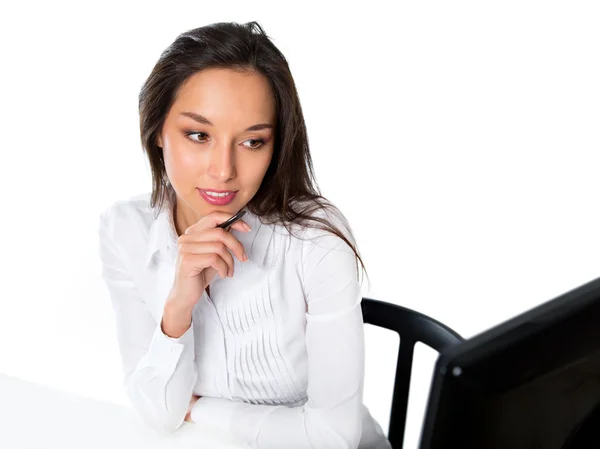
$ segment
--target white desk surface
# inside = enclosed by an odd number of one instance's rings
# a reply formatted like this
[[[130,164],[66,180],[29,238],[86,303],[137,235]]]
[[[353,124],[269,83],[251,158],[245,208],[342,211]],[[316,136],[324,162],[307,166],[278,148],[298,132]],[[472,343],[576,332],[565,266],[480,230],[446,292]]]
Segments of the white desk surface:
[[[174,433],[167,435],[160,435],[144,424],[132,408],[87,398],[0,373],[0,448],[15,449],[69,449],[73,448],[134,449],[140,448],[147,449],[161,448],[182,449],[202,448],[219,449],[249,449],[248,445],[214,429],[207,429],[198,424],[186,422]]]

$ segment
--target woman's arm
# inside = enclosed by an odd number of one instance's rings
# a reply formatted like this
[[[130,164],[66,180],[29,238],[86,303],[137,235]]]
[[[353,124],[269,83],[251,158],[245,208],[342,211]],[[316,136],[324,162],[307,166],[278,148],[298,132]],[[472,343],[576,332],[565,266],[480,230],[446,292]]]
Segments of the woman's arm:
[[[364,371],[364,325],[360,303],[362,298],[358,281],[355,255],[347,244],[337,237],[323,237],[317,244],[309,244],[304,255],[305,276],[303,281],[308,310],[306,314],[306,342],[308,358],[308,402],[301,407],[257,405],[217,398],[202,397],[194,405],[191,412],[192,421],[214,426],[234,434],[256,449],[274,448],[334,448],[353,449],[358,447],[362,434],[362,403]]]
[[[115,234],[121,217],[115,218],[115,208],[101,214],[99,225],[100,254],[102,265],[102,276],[108,288],[116,319],[117,337],[124,375],[124,388],[135,410],[144,421],[159,433],[173,432],[182,425],[197,377],[194,361],[194,342],[193,325],[178,338],[171,338],[164,334],[160,323],[156,322],[150,313],[125,264],[124,259],[115,243]]]

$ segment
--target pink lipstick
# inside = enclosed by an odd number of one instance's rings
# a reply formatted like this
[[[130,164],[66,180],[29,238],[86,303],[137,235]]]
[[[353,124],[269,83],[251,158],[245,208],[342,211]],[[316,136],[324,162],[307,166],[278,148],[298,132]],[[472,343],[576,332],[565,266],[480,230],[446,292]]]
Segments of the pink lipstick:
[[[205,201],[212,205],[220,206],[229,204],[235,198],[237,191],[231,191],[209,190],[204,190],[197,188],[200,195]]]

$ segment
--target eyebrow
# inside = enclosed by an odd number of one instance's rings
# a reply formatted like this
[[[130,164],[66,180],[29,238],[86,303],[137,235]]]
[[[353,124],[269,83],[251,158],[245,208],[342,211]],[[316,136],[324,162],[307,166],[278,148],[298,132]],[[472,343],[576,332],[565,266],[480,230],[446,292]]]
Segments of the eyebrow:
[[[208,119],[201,115],[193,112],[182,112],[181,115],[188,117],[192,119],[201,124],[209,125],[214,126]],[[267,123],[253,125],[247,128],[246,131],[256,131],[264,129],[272,129],[275,127],[271,124]]]

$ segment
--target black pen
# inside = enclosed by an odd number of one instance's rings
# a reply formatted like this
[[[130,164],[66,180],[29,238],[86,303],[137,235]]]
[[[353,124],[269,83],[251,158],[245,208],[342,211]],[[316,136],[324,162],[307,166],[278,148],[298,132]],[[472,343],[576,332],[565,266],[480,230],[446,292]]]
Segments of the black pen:
[[[241,210],[229,219],[222,223],[216,226],[224,229],[229,227],[232,225],[242,217],[246,212],[246,210]]]

